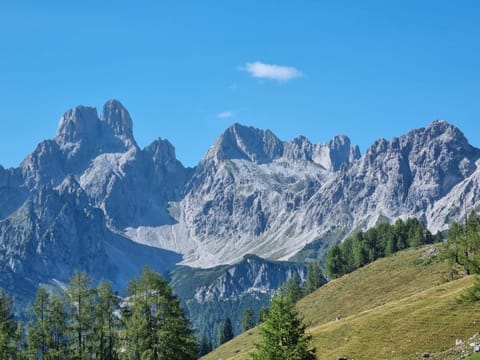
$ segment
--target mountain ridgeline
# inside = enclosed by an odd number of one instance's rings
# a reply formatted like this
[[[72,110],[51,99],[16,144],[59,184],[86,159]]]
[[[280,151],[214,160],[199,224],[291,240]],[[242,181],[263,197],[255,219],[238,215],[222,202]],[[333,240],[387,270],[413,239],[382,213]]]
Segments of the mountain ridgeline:
[[[460,130],[444,121],[439,120],[391,140],[379,139],[363,154],[342,134],[323,144],[314,144],[301,135],[290,141],[282,141],[270,131],[235,124],[224,131],[194,168],[186,168],[176,158],[174,146],[160,137],[142,150],[135,141],[132,120],[128,112],[118,100],[109,100],[99,115],[94,107],[79,106],[67,111],[61,118],[55,138],[41,142],[17,168],[0,169],[0,286],[18,297],[30,298],[39,284],[63,285],[77,270],[85,270],[94,280],[109,279],[117,289],[125,288],[128,280],[139,274],[145,263],[164,275],[179,265],[205,269],[248,262],[247,254],[273,261],[293,259],[315,243],[315,257],[324,257],[329,248],[355,232],[382,223],[413,217],[419,219],[433,233],[445,230],[452,221],[462,219],[466,211],[476,210],[480,203],[480,150],[470,145]],[[191,294],[202,301],[212,296],[231,300],[253,288],[273,291],[279,278],[259,265],[256,283],[251,283],[243,270],[211,277],[212,282],[193,284],[182,300],[186,302]],[[194,271],[183,266],[172,280],[180,278],[180,273]],[[211,285],[223,277],[226,288]]]

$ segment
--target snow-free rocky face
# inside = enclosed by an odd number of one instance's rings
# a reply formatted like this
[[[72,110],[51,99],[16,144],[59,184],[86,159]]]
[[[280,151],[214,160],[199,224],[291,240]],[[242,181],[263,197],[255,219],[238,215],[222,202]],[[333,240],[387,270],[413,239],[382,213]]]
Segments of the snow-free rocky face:
[[[0,170],[0,264],[2,279],[27,278],[34,272],[36,281],[47,281],[56,275],[63,281],[77,268],[89,269],[109,278],[124,279],[143,261],[151,262],[157,269],[165,270],[178,263],[202,267],[238,262],[248,253],[272,259],[288,259],[313,240],[322,239],[330,244],[340,240],[355,229],[368,227],[382,221],[415,216],[426,222],[431,231],[443,230],[451,221],[460,219],[464,213],[478,207],[480,194],[479,150],[471,146],[460,130],[443,121],[434,121],[428,128],[417,129],[392,140],[378,139],[362,157],[357,146],[352,146],[348,137],[341,135],[324,144],[313,144],[302,135],[288,142],[280,140],[270,131],[234,124],[220,136],[194,169],[186,168],[176,159],[174,147],[166,140],[158,139],[144,149],[139,148],[134,138],[132,121],[128,112],[117,99],[106,102],[100,117],[94,107],[79,106],[66,112],[61,118],[56,137],[42,142],[17,168]]]

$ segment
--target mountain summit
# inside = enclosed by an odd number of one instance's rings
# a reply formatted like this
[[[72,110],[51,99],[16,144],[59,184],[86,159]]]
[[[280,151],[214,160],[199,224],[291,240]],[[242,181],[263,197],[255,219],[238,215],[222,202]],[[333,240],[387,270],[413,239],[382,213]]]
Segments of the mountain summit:
[[[137,146],[133,136],[132,121],[128,112],[118,100],[110,100],[104,105],[101,117],[98,117],[97,110],[92,107],[78,106],[68,111],[61,117],[55,140],[64,151],[68,151],[70,157],[76,156],[74,155],[83,149],[89,153],[120,152],[127,150],[128,148]]]
[[[461,131],[445,121],[437,120],[425,128],[416,129],[390,140],[380,139],[374,142],[362,156],[347,136],[341,134],[325,144],[314,144],[302,135],[290,141],[282,141],[270,131],[234,124],[220,136],[195,168],[186,168],[176,159],[174,145],[160,137],[144,149],[139,148],[134,138],[132,121],[128,112],[118,100],[108,100],[99,117],[95,107],[76,106],[61,117],[56,137],[42,142],[16,169],[0,169],[0,266],[2,273],[0,284],[34,272],[37,280],[49,282],[56,273],[64,281],[74,268],[99,269],[98,276],[111,276],[119,283],[146,258],[165,270],[177,262],[192,266],[207,267],[241,261],[245,254],[254,254],[276,260],[290,258],[312,242],[321,253],[353,231],[371,226],[379,222],[414,216],[423,220],[432,232],[445,229],[452,220],[458,220],[480,204],[480,150],[470,145]],[[151,254],[158,254],[163,258],[153,259]]]

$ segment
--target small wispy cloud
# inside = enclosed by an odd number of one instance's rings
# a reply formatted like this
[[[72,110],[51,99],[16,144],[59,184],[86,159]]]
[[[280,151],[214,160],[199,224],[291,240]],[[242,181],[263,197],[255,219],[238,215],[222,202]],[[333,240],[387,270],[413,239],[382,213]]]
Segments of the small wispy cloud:
[[[226,119],[230,118],[234,116],[234,113],[231,111],[225,111],[223,112],[222,112],[218,114],[217,113],[217,118],[222,119]]]
[[[286,81],[303,76],[302,72],[296,68],[291,66],[284,66],[272,64],[268,64],[257,61],[251,63],[247,63],[241,69],[249,73],[252,77],[265,79],[269,79],[281,81]]]

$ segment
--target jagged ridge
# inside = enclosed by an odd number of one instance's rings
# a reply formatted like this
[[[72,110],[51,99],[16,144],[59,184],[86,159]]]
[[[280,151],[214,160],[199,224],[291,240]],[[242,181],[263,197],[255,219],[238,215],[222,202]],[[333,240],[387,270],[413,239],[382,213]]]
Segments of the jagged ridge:
[[[273,259],[288,259],[313,240],[321,241],[323,250],[356,229],[371,226],[378,222],[413,216],[423,219],[432,231],[443,230],[451,220],[460,219],[465,212],[478,207],[479,191],[478,162],[480,151],[470,145],[460,130],[444,121],[436,121],[426,128],[417,129],[390,141],[383,139],[376,141],[362,157],[357,146],[352,146],[348,137],[341,135],[324,144],[312,144],[307,138],[300,136],[290,141],[281,141],[270,131],[234,124],[223,133],[194,169],[185,168],[176,158],[174,148],[167,140],[159,139],[143,149],[139,148],[134,138],[132,121],[126,109],[116,99],[106,102],[100,117],[95,108],[80,106],[66,112],[61,118],[55,139],[43,141],[16,169],[0,169],[0,217],[5,228],[0,245],[2,249],[1,268],[23,277],[16,250],[23,248],[39,249],[38,256],[49,262],[55,255],[38,245],[41,237],[23,238],[18,234],[34,232],[28,204],[36,203],[38,210],[48,205],[38,197],[48,192],[58,193],[65,181],[76,184],[83,195],[69,205],[73,221],[87,211],[103,216],[100,227],[138,243],[175,252],[183,257],[183,264],[207,267],[240,261],[245,254],[252,253]],[[77,233],[49,232],[56,250],[76,246],[88,232],[86,227]],[[49,218],[42,215],[43,228],[55,227],[62,217]],[[86,264],[73,262],[69,265],[96,268],[94,260],[86,253]],[[54,270],[31,265],[40,268],[39,276],[48,278]],[[98,255],[109,252],[98,243]],[[15,231],[5,229],[12,223],[16,224]],[[138,255],[133,250],[128,256],[134,258]]]

